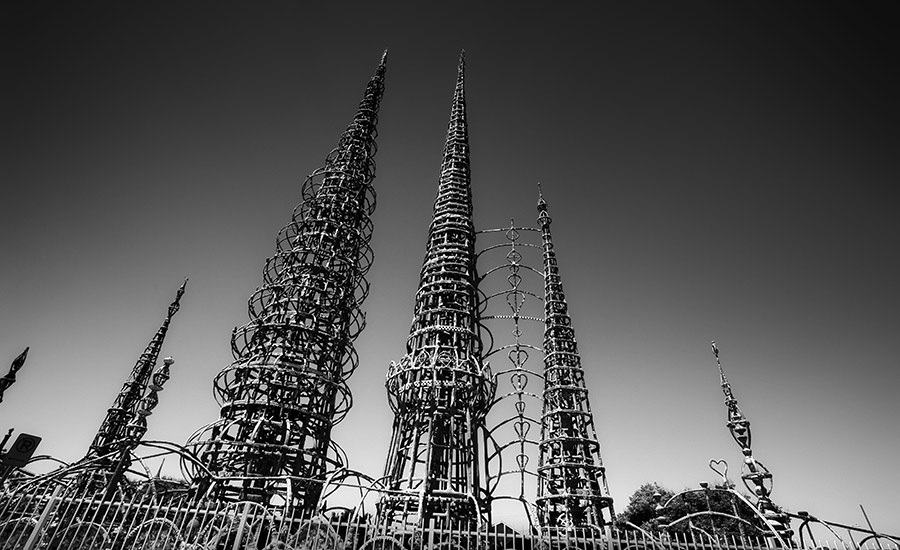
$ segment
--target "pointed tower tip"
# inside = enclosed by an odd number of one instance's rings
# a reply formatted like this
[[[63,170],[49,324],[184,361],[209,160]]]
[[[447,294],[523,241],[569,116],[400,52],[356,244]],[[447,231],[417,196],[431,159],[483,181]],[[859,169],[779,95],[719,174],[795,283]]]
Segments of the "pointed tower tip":
[[[545,206],[546,202],[543,196],[542,190],[542,186],[540,182],[537,182],[537,183],[539,198],[538,204],[540,205],[544,204]]]
[[[720,375],[720,382],[723,387],[728,385],[728,382],[722,366],[717,345],[715,341],[711,341],[711,348],[716,360],[717,367],[719,371]]]
[[[382,66],[385,66],[388,54],[388,50],[386,47],[381,57],[380,64],[378,65]]]
[[[171,319],[174,315],[180,308],[180,301],[185,292],[186,287],[188,280],[187,276],[177,291],[174,301],[170,305],[168,311],[168,319]]]

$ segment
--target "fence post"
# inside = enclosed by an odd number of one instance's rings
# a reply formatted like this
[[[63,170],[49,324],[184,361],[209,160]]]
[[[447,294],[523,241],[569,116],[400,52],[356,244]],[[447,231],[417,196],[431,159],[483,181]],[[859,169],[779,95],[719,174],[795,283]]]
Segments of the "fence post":
[[[42,512],[25,545],[24,550],[33,550],[39,538],[45,524],[56,504],[56,498],[62,489],[62,485],[57,485],[52,494],[49,502]]]

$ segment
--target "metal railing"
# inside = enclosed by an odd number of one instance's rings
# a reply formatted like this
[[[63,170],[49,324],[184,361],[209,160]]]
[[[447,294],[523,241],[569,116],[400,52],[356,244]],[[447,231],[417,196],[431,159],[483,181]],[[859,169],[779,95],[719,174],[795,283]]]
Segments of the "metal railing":
[[[376,525],[368,515],[356,515],[352,511],[312,516],[250,502],[193,502],[180,493],[165,495],[145,493],[126,497],[118,493],[111,499],[104,499],[103,493],[74,492],[69,486],[47,484],[23,493],[8,491],[0,494],[0,550],[318,550],[560,550],[564,549],[597,550],[761,550],[773,547],[765,538],[720,536],[712,537],[699,533],[664,533],[635,530],[602,529],[558,530],[540,533],[520,533],[502,524],[474,529],[436,523],[425,526]],[[814,548],[834,550],[900,550],[893,541],[869,540],[860,545],[840,543],[818,543]]]

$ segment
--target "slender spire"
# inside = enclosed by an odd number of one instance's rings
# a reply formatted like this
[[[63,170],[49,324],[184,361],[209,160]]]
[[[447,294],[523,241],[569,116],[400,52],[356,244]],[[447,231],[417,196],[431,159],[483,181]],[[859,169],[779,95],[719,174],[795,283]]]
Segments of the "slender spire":
[[[726,377],[719,358],[719,353],[715,341],[712,341],[711,347],[715,357],[720,376],[720,382],[725,398],[725,403],[727,410],[727,426],[732,436],[742,449],[750,449],[751,445],[751,439],[750,422],[744,415],[738,405],[738,401],[734,396],[732,388]]]
[[[172,319],[180,307],[180,301],[185,291],[188,279],[185,279],[168,309],[165,319],[134,366],[131,373],[107,413],[87,452],[86,459],[97,459],[92,462],[91,469],[102,476],[114,473],[122,455],[126,457],[124,461],[130,463],[128,455],[138,444],[146,431],[146,418],[156,403],[148,408],[144,400],[148,395],[148,387],[152,386],[152,376],[167,332]],[[165,367],[161,370],[168,371],[171,360],[167,358]],[[151,390],[150,394],[154,396],[158,390]]]
[[[369,243],[373,228],[370,216],[375,209],[374,163],[377,115],[384,88],[385,50],[354,117],[321,168],[308,177],[302,188],[302,203],[294,209],[292,220],[278,235],[276,253],[265,265],[262,285],[249,299],[250,322],[233,333],[232,346],[235,360],[214,378],[214,393],[221,406],[219,419],[197,431],[190,439],[206,467],[192,472],[195,496],[269,503],[275,498],[308,513],[317,508],[327,474],[344,466],[331,436],[333,426],[345,417],[353,400],[346,381],[359,364],[352,342],[366,325],[361,305],[369,291],[365,275],[374,257]]]
[[[612,501],[609,493],[580,358],[560,276],[550,228],[552,222],[539,185],[538,218],[542,239],[545,292],[544,297],[545,326],[543,347],[544,353],[544,379],[542,423],[539,450],[537,507],[539,523],[546,528],[572,528],[601,527],[609,523],[614,516]]]
[[[16,381],[16,374],[22,367],[26,361],[28,352],[30,348],[26,347],[22,353],[14,359],[7,374],[0,379],[0,402],[2,402],[5,391]]]
[[[756,500],[755,504],[761,513],[765,516],[770,527],[788,544],[793,532],[790,527],[790,518],[780,510],[778,506],[774,504],[770,497],[773,488],[772,475],[768,469],[759,461],[754,458],[751,448],[752,439],[749,419],[743,413],[739,407],[731,386],[726,377],[719,356],[719,350],[714,340],[710,345],[718,367],[727,413],[727,426],[731,435],[741,449],[744,459],[741,476],[745,486],[754,496]]]
[[[428,521],[438,519],[458,525],[479,521],[487,512],[488,497],[481,474],[484,470],[481,438],[484,432],[484,419],[495,390],[488,368],[481,360],[482,345],[478,315],[479,302],[475,264],[475,235],[472,217],[469,152],[464,84],[465,58],[461,53],[436,198],[405,356],[389,368],[386,384],[395,418],[385,472],[389,489],[378,506],[381,521]]]

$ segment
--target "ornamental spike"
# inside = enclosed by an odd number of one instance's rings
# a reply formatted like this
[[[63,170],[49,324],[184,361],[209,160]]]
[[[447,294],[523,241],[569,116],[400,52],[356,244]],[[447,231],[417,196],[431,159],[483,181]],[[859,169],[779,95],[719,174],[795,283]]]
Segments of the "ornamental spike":
[[[584,373],[560,276],[550,228],[552,220],[549,215],[547,205],[539,186],[538,219],[542,236],[543,262],[545,287],[544,298],[545,327],[543,344],[544,358],[544,377],[543,406],[539,450],[537,507],[539,524],[548,529],[601,527],[610,523],[614,517],[613,502],[610,496],[584,377]]]
[[[25,362],[30,348],[26,347],[24,351],[19,354],[13,361],[7,374],[0,379],[0,403],[2,403],[5,391],[16,381],[16,373],[21,369]]]
[[[480,335],[478,281],[475,266],[475,234],[473,225],[464,83],[465,57],[461,54],[435,203],[405,356],[389,367],[386,384],[394,416],[393,433],[385,467],[385,476],[388,489],[379,504],[379,520],[387,522],[416,520],[423,525],[438,517],[453,525],[466,525],[480,521],[487,514],[488,498],[482,473],[484,422],[495,388],[489,369],[481,360],[482,346]]]
[[[790,525],[790,519],[770,498],[773,487],[772,475],[764,464],[753,457],[751,446],[752,439],[749,419],[745,416],[739,407],[731,386],[726,377],[720,359],[717,344],[713,341],[711,346],[718,368],[727,411],[727,426],[732,437],[739,446],[744,457],[743,461],[741,478],[746,488],[755,497],[755,504],[760,513],[766,517],[768,525],[777,533],[784,543],[790,545],[790,540],[793,534]]]
[[[214,392],[221,407],[219,419],[197,431],[189,440],[205,467],[191,469],[194,497],[270,504],[273,500],[310,514],[317,509],[327,475],[345,466],[331,436],[332,428],[346,416],[352,400],[347,381],[360,362],[352,344],[365,325],[365,317],[360,307],[369,290],[365,275],[374,257],[369,243],[373,228],[370,216],[375,209],[374,162],[377,115],[384,88],[385,50],[354,117],[321,168],[308,177],[302,188],[302,202],[294,210],[292,220],[278,234],[275,255],[266,262],[260,288],[248,299],[250,321],[233,332],[231,345],[235,360],[214,378]]]

